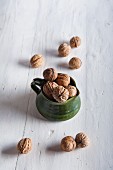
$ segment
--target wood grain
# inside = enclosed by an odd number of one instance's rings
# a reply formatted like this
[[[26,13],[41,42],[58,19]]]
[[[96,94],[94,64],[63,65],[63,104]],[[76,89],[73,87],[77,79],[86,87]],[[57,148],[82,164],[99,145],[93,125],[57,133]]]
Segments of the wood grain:
[[[90,2],[81,0],[64,0],[60,1],[54,0],[1,0],[0,3],[0,83],[0,160],[0,170],[37,170],[35,169],[44,170],[52,169],[57,170],[76,170],[108,170],[113,169],[113,144],[112,146],[113,116],[112,112],[113,110],[113,69],[112,65],[113,61],[113,50],[112,46],[113,28],[113,5],[112,0],[101,0],[103,1],[94,0]],[[38,77],[42,77],[43,70],[49,67],[54,67],[60,72],[67,73],[75,79],[81,93],[82,106],[80,112],[71,120],[64,122],[50,122],[46,120],[40,115],[36,109],[35,102],[36,94],[31,90],[30,85],[33,78]],[[82,131],[87,133],[91,141],[91,145],[86,148],[68,153],[61,152],[59,148],[59,144],[62,138],[67,135],[71,135],[74,137],[77,133]],[[78,49],[73,49],[70,55],[64,58],[57,56],[57,47],[63,42],[69,42],[70,38],[75,35],[81,36],[82,44]],[[33,143],[33,150],[27,155],[19,155],[16,150],[16,145],[22,137],[28,137],[32,139]],[[42,54],[45,58],[45,64],[38,69],[32,69],[29,64],[29,61],[32,55],[37,53]],[[82,61],[82,67],[77,70],[70,70],[67,66],[68,61],[74,56],[78,56]]]

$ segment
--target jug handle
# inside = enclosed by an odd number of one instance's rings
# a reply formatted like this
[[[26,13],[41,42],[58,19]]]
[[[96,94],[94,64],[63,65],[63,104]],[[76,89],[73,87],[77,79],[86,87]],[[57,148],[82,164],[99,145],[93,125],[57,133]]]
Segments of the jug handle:
[[[45,80],[44,79],[36,78],[32,80],[34,81],[31,83],[31,87],[35,92],[37,95],[41,92],[41,87],[45,82]]]
[[[42,85],[47,82],[45,81],[47,80],[39,78],[36,78],[32,80],[34,81],[36,85],[41,86],[39,87],[44,86]]]

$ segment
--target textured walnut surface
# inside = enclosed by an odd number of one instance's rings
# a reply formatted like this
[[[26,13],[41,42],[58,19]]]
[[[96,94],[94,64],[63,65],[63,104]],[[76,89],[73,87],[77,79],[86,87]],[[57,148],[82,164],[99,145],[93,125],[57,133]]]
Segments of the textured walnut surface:
[[[57,79],[56,80],[57,84],[65,87],[69,85],[70,81],[70,76],[69,76],[66,74],[59,73]]]
[[[53,99],[52,93],[53,93],[54,88],[58,86],[58,84],[57,83],[48,81],[45,85],[44,83],[43,90],[43,91],[48,98]]]
[[[43,56],[39,54],[40,55],[37,54],[33,56],[30,61],[31,65],[33,68],[37,68],[41,66],[43,64],[44,60]]]
[[[90,142],[89,143],[89,139],[87,135],[82,132],[81,132],[77,134],[75,140],[77,144],[77,147],[81,147],[82,148],[88,146]]]
[[[75,86],[70,85],[66,87],[68,89],[69,93],[69,97],[72,97],[77,95],[77,90]]]
[[[20,153],[25,154],[27,154],[32,148],[32,143],[31,139],[27,138],[23,138],[25,139],[21,139],[18,144],[17,147]]]
[[[57,77],[58,74],[57,73],[55,69],[53,68],[46,68],[48,69],[44,70],[43,75],[44,79],[48,81],[54,81]]]
[[[64,151],[69,152],[75,149],[76,147],[76,143],[73,137],[69,136],[64,137],[61,141],[61,149]]]
[[[80,59],[76,57],[74,57],[70,59],[69,63],[69,67],[72,69],[79,69],[81,67],[82,63]]]
[[[70,45],[69,45],[65,43],[64,43],[60,45],[58,49],[59,55],[65,57],[68,55],[69,55],[69,54],[71,50],[71,49]]]
[[[57,86],[55,89],[54,87],[53,94],[54,99],[60,103],[64,102],[68,99],[69,95],[69,91],[62,86]]]
[[[76,49],[79,45],[80,47],[81,41],[80,37],[76,36],[74,37],[72,37],[70,41],[70,45],[72,48],[76,47]]]

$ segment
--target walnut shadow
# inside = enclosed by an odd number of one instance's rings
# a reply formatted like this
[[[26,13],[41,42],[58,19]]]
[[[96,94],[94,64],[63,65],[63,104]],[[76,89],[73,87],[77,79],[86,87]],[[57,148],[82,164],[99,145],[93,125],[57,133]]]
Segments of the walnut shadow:
[[[66,68],[64,69],[69,69],[69,67],[68,63],[64,62],[65,63],[60,63],[59,62],[58,67]]]
[[[59,46],[64,43],[67,43],[69,46],[70,42],[71,41],[69,41],[65,39],[66,40],[59,41]]]
[[[62,152],[61,147],[60,149],[60,145],[61,144],[57,143],[55,144],[54,144],[50,146],[49,145],[46,149],[47,152]]]
[[[58,57],[58,53],[57,49],[47,49],[45,52],[47,57],[48,56]]]
[[[4,155],[8,155],[13,156],[18,155],[18,150],[17,152],[16,144],[11,144],[13,145],[9,145],[2,149],[1,153]]]
[[[30,61],[27,59],[22,59],[24,60],[20,59],[18,62],[19,65],[23,67],[28,68],[30,67]]]

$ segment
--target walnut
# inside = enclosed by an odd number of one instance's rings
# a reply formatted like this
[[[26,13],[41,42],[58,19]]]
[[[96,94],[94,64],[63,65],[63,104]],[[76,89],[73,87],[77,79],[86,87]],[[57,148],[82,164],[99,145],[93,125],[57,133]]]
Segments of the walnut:
[[[44,60],[43,56],[38,54],[35,54],[31,59],[30,61],[31,65],[33,68],[37,68],[41,66],[43,64]]]
[[[31,139],[27,138],[23,138],[25,139],[21,139],[18,143],[17,148],[18,149],[20,153],[25,154],[27,154],[30,150],[31,152],[32,147],[32,143]]]
[[[80,37],[76,36],[74,37],[72,37],[70,41],[70,45],[72,48],[76,47],[76,49],[79,45],[80,47],[81,41]]]
[[[59,73],[57,79],[56,80],[57,84],[65,87],[69,85],[70,81],[70,76],[69,76],[66,74]]]
[[[48,81],[45,85],[44,83],[43,90],[43,91],[48,98],[53,99],[52,93],[53,93],[54,88],[58,86],[55,82],[52,82]]]
[[[80,59],[76,57],[75,57],[71,58],[71,60],[69,62],[69,67],[72,69],[77,69],[81,67],[82,63]]]
[[[60,56],[66,57],[68,54],[69,56],[69,54],[71,50],[71,49],[70,45],[69,45],[65,43],[64,43],[60,45],[58,49],[59,55]]]
[[[75,86],[70,85],[66,87],[68,89],[69,93],[69,97],[72,97],[77,95],[77,90]]]
[[[64,102],[68,99],[69,95],[69,91],[62,86],[56,86],[58,87],[54,88],[53,93],[52,92],[53,97],[56,101],[60,103]]]
[[[75,149],[76,147],[76,143],[73,137],[69,136],[64,137],[61,141],[61,149],[64,151],[69,152]]]
[[[87,135],[82,132],[81,132],[77,134],[75,140],[77,144],[77,148],[78,147],[82,148],[88,146],[89,144],[89,139]]]
[[[55,69],[53,68],[49,68],[45,70],[44,69],[43,75],[44,79],[48,81],[54,81],[57,77],[58,74],[57,73]]]

